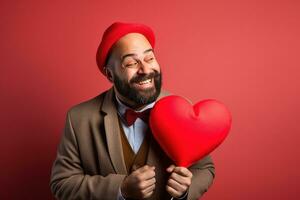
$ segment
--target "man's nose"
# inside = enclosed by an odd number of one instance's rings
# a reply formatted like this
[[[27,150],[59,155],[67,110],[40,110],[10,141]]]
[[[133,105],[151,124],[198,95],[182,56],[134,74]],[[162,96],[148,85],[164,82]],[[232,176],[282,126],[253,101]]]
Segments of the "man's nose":
[[[143,61],[141,61],[138,69],[138,73],[147,74],[151,72],[152,71],[152,67],[151,64],[147,63]]]

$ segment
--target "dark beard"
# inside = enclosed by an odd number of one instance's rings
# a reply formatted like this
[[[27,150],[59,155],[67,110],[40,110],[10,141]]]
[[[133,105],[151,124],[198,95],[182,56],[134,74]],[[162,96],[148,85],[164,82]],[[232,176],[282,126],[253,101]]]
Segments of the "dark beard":
[[[135,75],[129,82],[121,80],[115,73],[114,76],[114,84],[117,90],[122,96],[127,98],[132,101],[137,105],[135,106],[140,106],[148,104],[153,102],[156,100],[160,93],[161,89],[162,78],[161,73],[160,73],[156,71],[148,74],[139,75]],[[149,79],[153,78],[154,82],[154,87],[143,90],[137,90],[134,86],[133,88],[131,84],[132,84]]]

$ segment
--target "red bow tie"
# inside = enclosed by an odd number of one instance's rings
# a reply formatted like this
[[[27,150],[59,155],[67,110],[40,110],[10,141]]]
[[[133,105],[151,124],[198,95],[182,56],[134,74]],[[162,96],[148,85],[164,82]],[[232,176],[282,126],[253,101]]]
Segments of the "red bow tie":
[[[136,120],[138,118],[142,119],[145,123],[148,123],[150,111],[152,109],[146,109],[145,111],[141,112],[136,112],[130,109],[127,109],[125,113],[124,117],[127,123],[127,126],[131,126]]]

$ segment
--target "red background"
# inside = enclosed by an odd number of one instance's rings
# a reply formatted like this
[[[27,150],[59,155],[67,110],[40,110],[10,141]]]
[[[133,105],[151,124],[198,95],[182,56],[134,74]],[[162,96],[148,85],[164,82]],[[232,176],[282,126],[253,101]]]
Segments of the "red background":
[[[187,97],[194,102],[207,98],[215,98],[226,104],[232,112],[233,124],[229,137],[225,141],[212,155],[216,165],[216,180],[203,199],[207,200],[290,199],[299,199],[300,158],[299,151],[300,140],[299,115],[299,87],[300,5],[298,0],[264,1],[222,1],[218,0],[202,1],[140,1],[136,0],[116,1],[28,1],[1,1],[0,6],[1,43],[0,47],[1,75],[1,93],[0,192],[0,199],[52,199],[49,187],[49,179],[51,166],[56,154],[56,148],[63,128],[66,112],[71,106],[95,96],[110,87],[109,83],[98,71],[95,60],[95,53],[104,29],[115,20],[146,23],[153,28],[157,37],[157,53],[164,75],[164,87],[173,93]]]

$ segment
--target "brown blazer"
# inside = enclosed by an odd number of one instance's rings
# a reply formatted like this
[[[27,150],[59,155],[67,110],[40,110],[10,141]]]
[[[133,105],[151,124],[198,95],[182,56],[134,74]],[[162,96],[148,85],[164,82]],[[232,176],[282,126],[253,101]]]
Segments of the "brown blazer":
[[[58,148],[57,155],[53,165],[50,184],[52,193],[59,199],[80,199],[85,200],[90,199],[117,200],[117,195],[121,184],[127,173],[122,150],[118,116],[116,108],[113,102],[114,95],[113,88],[87,101],[73,107],[68,111],[64,131]],[[165,170],[172,162],[163,152],[155,140],[151,139],[146,163],[156,167],[156,186],[155,191],[150,199],[157,200],[170,199],[170,195],[165,191],[165,186],[168,179],[168,175]],[[189,168],[193,174],[192,183],[188,191],[188,200],[195,200],[204,194],[212,183],[214,176],[214,165],[209,155],[201,160]],[[159,98],[166,96],[166,93],[162,92]]]

